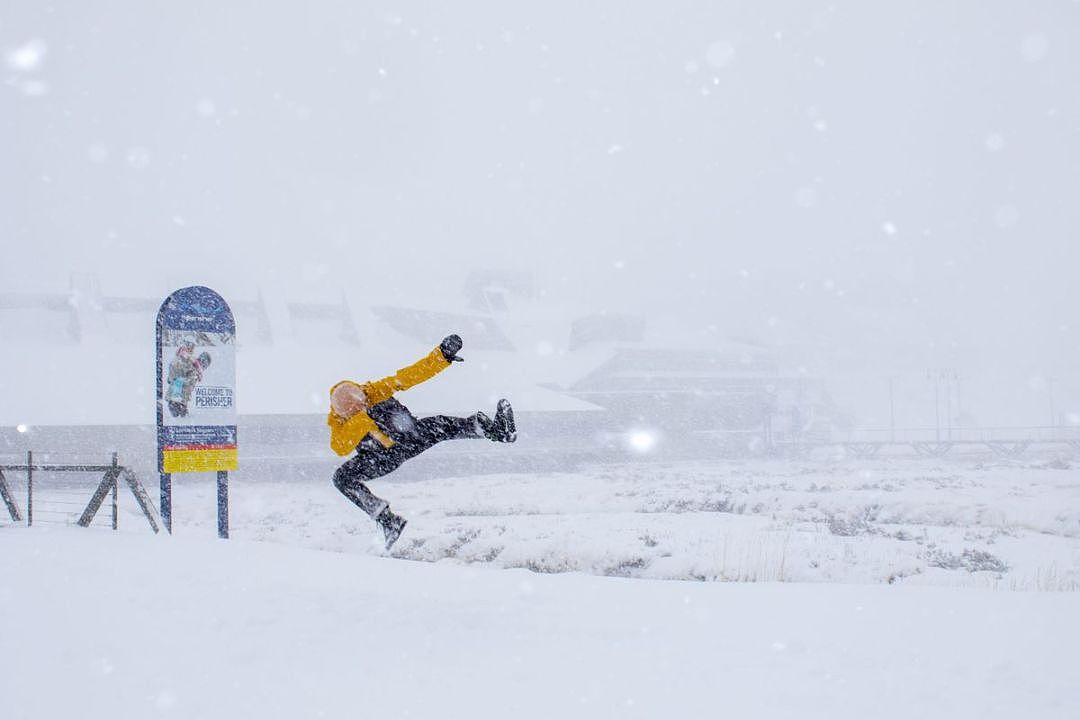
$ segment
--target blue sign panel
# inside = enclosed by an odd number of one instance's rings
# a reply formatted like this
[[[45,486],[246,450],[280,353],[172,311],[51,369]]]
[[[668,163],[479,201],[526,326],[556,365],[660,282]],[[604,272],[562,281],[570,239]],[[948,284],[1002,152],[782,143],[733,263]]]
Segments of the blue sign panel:
[[[221,296],[208,288],[195,286],[176,291],[162,304],[157,321],[157,414],[159,471],[165,473],[235,470],[238,466],[235,396],[235,325],[231,311]]]
[[[164,301],[157,316],[156,337],[158,466],[161,477],[161,515],[168,531],[172,531],[171,474],[179,472],[217,471],[218,479],[218,535],[223,538],[228,537],[228,506],[227,473],[238,468],[236,408],[235,324],[231,310],[220,295],[206,287],[194,286],[177,290]]]

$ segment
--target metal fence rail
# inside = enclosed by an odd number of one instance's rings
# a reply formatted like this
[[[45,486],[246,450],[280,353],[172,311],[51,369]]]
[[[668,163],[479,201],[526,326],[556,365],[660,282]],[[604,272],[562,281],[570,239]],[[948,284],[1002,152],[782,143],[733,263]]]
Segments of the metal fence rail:
[[[814,451],[828,448],[840,450],[851,457],[866,459],[877,456],[880,451],[905,452],[916,457],[941,458],[956,450],[986,449],[1001,458],[1018,458],[1031,448],[1059,446],[1080,453],[1080,426],[1017,426],[978,428],[862,428],[815,437],[770,433],[767,428],[748,430],[713,430],[695,431],[693,436],[711,441],[726,449],[752,448],[749,453],[761,453],[773,456],[806,457]]]
[[[111,463],[106,465],[82,464],[34,464],[32,451],[27,451],[26,464],[0,465],[0,494],[13,521],[22,521],[22,515],[4,475],[4,471],[26,473],[27,483],[27,504],[26,521],[28,526],[33,525],[34,499],[34,472],[60,473],[64,472],[103,473],[102,479],[76,523],[84,528],[90,524],[107,496],[112,493],[112,526],[114,530],[118,528],[118,505],[119,483],[121,478],[131,491],[153,531],[158,534],[159,528],[150,499],[134,472],[129,468],[118,464],[116,452],[112,456]]]

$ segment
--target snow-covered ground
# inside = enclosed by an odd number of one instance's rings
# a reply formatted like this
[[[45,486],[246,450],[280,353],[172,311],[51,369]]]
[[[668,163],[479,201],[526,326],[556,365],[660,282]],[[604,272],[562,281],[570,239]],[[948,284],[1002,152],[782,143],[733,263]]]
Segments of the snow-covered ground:
[[[498,474],[404,483],[377,480],[371,486],[410,521],[392,555],[413,560],[492,564],[498,567],[660,579],[927,584],[1026,590],[1080,590],[1080,471],[1061,459],[999,462],[972,460],[928,461],[899,459],[871,461],[749,462],[605,465],[573,473]],[[238,478],[231,485],[233,537],[362,554],[382,554],[374,524],[340,496],[327,479],[292,482]],[[208,479],[182,479],[175,489],[177,534],[204,536],[214,533],[214,483]]]
[[[1065,459],[999,463],[955,459],[948,461],[637,463],[562,473],[503,474],[372,485],[411,521],[390,559],[380,548],[374,526],[324,481],[236,475],[231,481],[231,541],[216,541],[212,477],[179,477],[174,490],[175,535],[153,536],[129,496],[121,495],[121,533],[107,531],[107,506],[89,530],[45,523],[79,511],[87,491],[45,476],[38,481],[34,528],[0,521],[0,605],[7,620],[0,645],[0,697],[6,718],[264,717],[677,717],[1074,718],[1080,716],[1080,685],[1073,660],[1080,643],[1080,592],[1080,577],[1080,475]],[[8,474],[17,496],[24,491],[17,475]]]
[[[4,529],[0,535],[0,604],[5,614],[0,667],[0,700],[5,718],[404,718],[870,718],[1076,718],[1080,712],[1075,656],[1080,639],[1078,595],[878,585],[665,582],[412,562],[238,540],[214,541],[186,533],[172,539],[65,528]]]

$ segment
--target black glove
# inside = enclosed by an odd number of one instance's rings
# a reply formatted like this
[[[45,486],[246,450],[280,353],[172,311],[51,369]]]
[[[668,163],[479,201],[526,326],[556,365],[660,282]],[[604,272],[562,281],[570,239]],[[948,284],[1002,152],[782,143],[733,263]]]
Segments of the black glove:
[[[441,343],[439,347],[446,360],[450,362],[460,362],[464,359],[457,356],[458,351],[462,348],[463,344],[461,337],[456,334],[448,335]]]

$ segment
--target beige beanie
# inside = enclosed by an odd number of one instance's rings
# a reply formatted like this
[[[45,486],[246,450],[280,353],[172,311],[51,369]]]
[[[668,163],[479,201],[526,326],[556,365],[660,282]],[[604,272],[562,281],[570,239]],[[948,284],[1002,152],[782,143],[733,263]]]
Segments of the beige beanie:
[[[331,391],[331,407],[334,413],[343,418],[347,419],[367,408],[368,403],[366,395],[360,386],[350,381],[344,381],[334,386]]]

